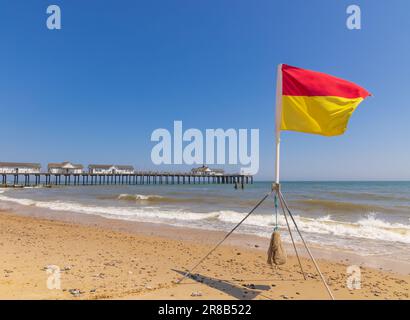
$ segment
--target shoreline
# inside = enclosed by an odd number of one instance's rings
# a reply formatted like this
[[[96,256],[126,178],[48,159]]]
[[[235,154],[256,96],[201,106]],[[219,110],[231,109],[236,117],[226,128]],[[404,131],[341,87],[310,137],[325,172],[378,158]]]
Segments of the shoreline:
[[[162,222],[149,222],[120,219],[105,217],[94,214],[85,214],[68,211],[61,211],[44,208],[40,210],[37,208],[33,209],[28,206],[24,206],[19,204],[15,209],[3,209],[9,212],[14,212],[21,216],[40,218],[89,226],[98,226],[112,230],[137,234],[150,235],[156,235],[170,239],[177,239],[185,241],[191,241],[213,245],[225,236],[228,231],[213,230],[195,227],[173,225]],[[355,253],[351,251],[338,248],[324,246],[319,244],[311,244],[308,240],[308,245],[315,258],[321,258],[335,262],[342,262],[364,266],[380,270],[406,275],[410,275],[410,261],[400,260],[396,260],[378,255],[364,255]],[[240,228],[227,239],[226,244],[255,249],[256,244],[260,250],[267,250],[267,246],[269,238],[241,232]],[[294,234],[296,242],[296,246],[300,255],[309,259],[309,257],[298,236]],[[291,254],[294,254],[294,249],[290,242],[283,241],[286,248]],[[287,229],[283,233],[287,234]]]
[[[0,190],[0,209],[42,217],[79,222],[97,221],[107,225],[107,219],[121,220],[125,229],[140,231],[140,223],[147,223],[148,229],[154,228],[157,233],[172,226],[173,230],[184,230],[191,227],[199,233],[211,230],[220,230],[224,233],[229,231],[255,203],[258,197],[268,186],[255,184],[249,191],[238,197],[237,192],[216,186],[207,194],[208,188],[198,185],[193,188],[172,188],[156,186],[154,188],[118,186],[108,188],[70,187],[53,188],[53,190],[28,190],[10,191]],[[379,204],[379,186],[340,186],[329,191],[327,196],[318,199],[314,197],[318,191],[312,192],[310,187],[297,185],[290,187],[289,196],[297,223],[310,247],[319,251],[314,255],[336,261],[346,257],[357,264],[405,274],[410,270],[410,251],[406,248],[409,241],[410,231],[406,218],[408,212],[389,214],[390,210],[397,207],[394,195],[381,195],[381,199],[393,201],[390,206],[385,203]],[[270,204],[263,206],[244,223],[233,235],[242,234],[243,238],[247,236],[262,237],[268,241],[275,222]],[[284,219],[280,215],[279,220],[280,229],[283,233],[283,241],[291,242]],[[357,193],[360,201],[346,199],[348,195]],[[318,188],[327,193],[328,185],[312,186]],[[302,243],[295,230],[295,242]],[[121,223],[114,220],[109,220],[108,225]],[[164,223],[162,228],[157,227],[158,223]],[[303,196],[291,196],[299,193]]]
[[[288,264],[273,269],[265,263],[268,239],[236,234],[195,271],[202,276],[197,281],[186,279],[184,284],[178,285],[174,282],[221,238],[221,232],[175,227],[158,224],[141,223],[107,219],[89,215],[79,219],[78,215],[53,213],[54,218],[47,212],[35,217],[19,213],[0,211],[0,268],[4,270],[0,283],[0,298],[37,299],[229,299],[328,299],[327,294],[314,269],[311,261],[302,255],[301,261],[309,280],[304,281],[299,266],[288,245]],[[337,299],[409,299],[410,276],[369,268],[360,263],[362,276],[362,289],[350,291],[346,287],[346,267],[354,262],[354,258],[343,254],[339,256],[313,248],[313,252]],[[47,276],[44,267],[48,265],[57,265],[61,268],[61,290],[49,290],[46,285]]]

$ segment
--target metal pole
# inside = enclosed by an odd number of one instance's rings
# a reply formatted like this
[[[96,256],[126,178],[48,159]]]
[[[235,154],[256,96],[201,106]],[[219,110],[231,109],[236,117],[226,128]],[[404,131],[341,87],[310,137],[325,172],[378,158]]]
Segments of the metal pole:
[[[336,300],[335,299],[328,285],[315,260],[306,243],[300,231],[286,202],[280,190],[279,189],[279,194],[285,206],[288,213],[291,218],[300,237],[310,257],[314,264],[317,271],[320,276],[323,283],[326,288],[327,291],[332,300]]]
[[[279,185],[280,181],[280,139],[279,136],[276,140],[276,154],[275,171],[275,181],[276,185]]]
[[[288,229],[291,239],[296,255],[301,271],[305,281],[306,280],[307,280],[299,256],[294,240],[293,236],[288,220],[283,202],[283,201],[279,195],[279,189],[277,192],[278,199],[279,198],[283,214],[285,218]]]
[[[275,175],[275,182],[278,186],[280,179],[280,132],[282,113],[282,64],[278,64],[277,73],[276,96],[276,100],[275,121],[275,131],[276,151]]]
[[[181,279],[177,281],[177,284],[181,283],[184,279],[191,275],[194,270],[205,260],[230,236],[254,211],[272,194],[273,190],[272,190],[263,197],[254,207],[230,232],[227,233],[224,238],[217,243],[204,257],[187,272],[185,274]]]

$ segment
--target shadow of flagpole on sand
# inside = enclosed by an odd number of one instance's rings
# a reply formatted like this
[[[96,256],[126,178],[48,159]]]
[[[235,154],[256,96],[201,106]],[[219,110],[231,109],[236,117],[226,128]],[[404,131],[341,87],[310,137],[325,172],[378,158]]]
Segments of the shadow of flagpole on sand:
[[[243,286],[237,285],[229,281],[210,277],[199,274],[188,274],[187,278],[203,284],[209,287],[220,291],[240,300],[251,300],[255,298],[260,295],[267,299],[271,299],[271,298],[264,296],[261,291],[269,291],[271,287],[268,285],[249,285]],[[181,275],[186,275],[186,272],[178,270],[173,269],[171,270]]]

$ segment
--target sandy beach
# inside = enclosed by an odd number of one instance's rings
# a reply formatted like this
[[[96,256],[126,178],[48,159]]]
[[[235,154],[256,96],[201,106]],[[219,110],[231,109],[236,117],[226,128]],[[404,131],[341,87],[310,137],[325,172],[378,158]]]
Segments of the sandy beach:
[[[220,248],[197,270],[195,279],[187,279],[181,284],[176,283],[186,269],[191,266],[200,258],[222,237],[224,233],[166,226],[159,224],[132,223],[95,217],[88,217],[77,224],[75,216],[66,216],[58,221],[45,218],[33,217],[2,211],[0,215],[0,299],[328,299],[329,297],[310,260],[302,256],[303,265],[308,279],[304,280],[295,257],[290,256],[286,265],[274,269],[266,264],[266,239],[236,235]],[[410,275],[403,270],[399,273],[361,266],[361,290],[349,290],[346,286],[346,268],[353,260],[340,255],[339,260],[318,258],[318,263],[337,299],[409,299]],[[60,268],[61,289],[50,289],[46,286],[49,275],[46,268],[52,264]]]

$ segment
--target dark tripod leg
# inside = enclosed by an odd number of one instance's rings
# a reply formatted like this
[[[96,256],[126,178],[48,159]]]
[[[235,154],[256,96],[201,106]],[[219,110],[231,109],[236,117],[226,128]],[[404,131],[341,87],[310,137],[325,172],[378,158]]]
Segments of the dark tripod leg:
[[[187,272],[185,274],[181,279],[177,281],[177,283],[181,283],[185,278],[192,274],[193,271],[215,251],[232,233],[250,216],[267,198],[271,195],[273,191],[267,193],[254,207],[234,228],[229,232],[225,235],[225,237],[216,244],[214,248],[209,251],[198,263]]]
[[[304,278],[304,280],[306,280],[306,276],[303,269],[302,264],[300,260],[298,252],[295,244],[293,236],[288,220],[283,201],[280,196],[278,191],[277,195],[280,201],[281,206],[283,214],[285,218],[286,222],[289,232],[292,242],[296,255],[301,271]]]
[[[327,283],[316,262],[301,233],[287,204],[281,192],[279,191],[280,198],[281,198],[285,206],[286,210],[289,214],[302,241],[314,265],[328,293],[332,300],[334,300],[335,299]]]

